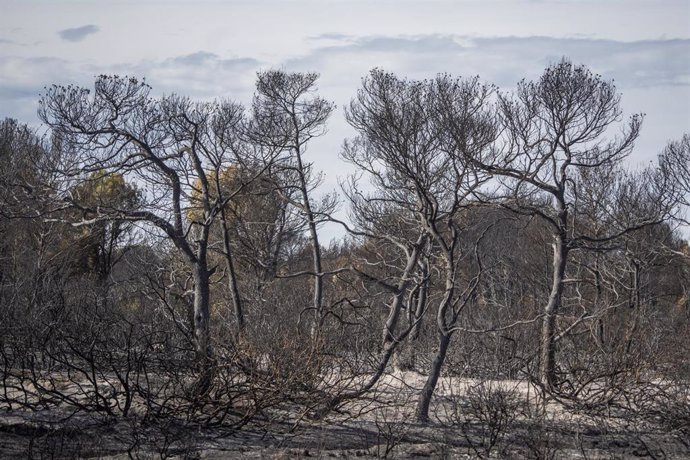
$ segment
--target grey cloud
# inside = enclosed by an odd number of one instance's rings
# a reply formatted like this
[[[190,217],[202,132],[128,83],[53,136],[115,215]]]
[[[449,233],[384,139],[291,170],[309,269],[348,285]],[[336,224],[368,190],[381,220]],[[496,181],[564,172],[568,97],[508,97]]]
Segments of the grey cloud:
[[[652,40],[626,42],[579,37],[575,38],[558,38],[537,36],[481,38],[462,36],[426,35],[390,37],[370,36],[360,37],[349,43],[321,47],[302,57],[288,61],[288,67],[318,69],[323,72],[338,61],[356,64],[349,66],[348,71],[367,72],[363,65],[387,67],[391,63],[394,68],[387,69],[414,77],[433,75],[440,72],[448,72],[459,75],[473,75],[477,74],[501,86],[511,86],[524,77],[536,77],[547,64],[565,56],[577,63],[584,63],[607,78],[615,78],[620,85],[635,87],[679,85],[690,85],[690,39]]]
[[[317,35],[308,37],[308,40],[312,40],[316,41],[321,40],[329,40],[344,41],[349,40],[353,38],[353,36],[345,34],[333,32],[334,33],[324,33]]]
[[[262,65],[261,61],[248,57],[226,58],[203,51],[190,54],[172,57],[158,61],[143,61],[137,64],[123,63],[103,66],[91,64],[87,62],[76,62],[50,57],[0,57],[0,73],[3,77],[0,87],[0,107],[4,107],[1,116],[11,116],[30,123],[37,123],[36,111],[40,94],[44,92],[44,88],[52,84],[74,84],[87,87],[92,87],[95,74],[115,74],[145,77],[156,94],[178,93],[198,99],[209,99],[217,97],[227,97],[248,102],[252,93],[256,72]]]
[[[41,87],[33,85],[9,85],[0,87],[0,99],[3,100],[13,99],[14,100],[19,99],[23,99],[38,98],[39,95],[42,89]]]
[[[360,49],[378,52],[401,52],[399,51],[414,53],[432,53],[436,54],[444,52],[454,52],[463,49],[463,46],[456,41],[453,37],[441,35],[428,35],[424,36],[398,37],[370,37],[356,41],[355,46]]]
[[[190,54],[174,56],[158,61],[143,61],[135,64],[123,63],[89,69],[88,75],[104,74],[116,74],[140,77],[146,77],[147,82],[152,86],[155,93],[160,94],[178,93],[198,99],[211,99],[217,97],[229,97],[233,99],[239,99],[243,98],[246,103],[249,99],[247,95],[251,93],[253,87],[256,71],[262,66],[262,62],[250,57],[235,57],[225,58],[213,53],[201,50]]]
[[[3,76],[3,82],[0,86],[0,97],[17,99],[31,97],[36,99],[46,85],[60,82],[73,77],[75,73],[67,61],[58,58],[46,57],[21,58],[17,57],[0,57],[0,72]]]
[[[211,53],[203,51],[200,51],[193,53],[168,59],[167,62],[184,65],[200,65],[210,61],[215,61],[219,59],[218,55]]]
[[[578,64],[583,63],[607,79],[613,79],[623,94],[623,106],[626,111],[639,111],[647,113],[644,130],[633,156],[635,161],[647,160],[653,157],[668,139],[687,130],[688,104],[690,93],[690,40],[684,39],[624,42],[583,37],[559,38],[538,36],[481,38],[468,36],[451,36],[431,35],[414,37],[406,36],[389,37],[369,36],[354,38],[351,42],[319,47],[304,55],[285,62],[287,70],[318,70],[321,74],[322,95],[342,105],[357,92],[359,79],[375,66],[407,77],[416,79],[432,77],[441,72],[446,72],[459,76],[480,75],[482,79],[496,84],[504,90],[510,90],[523,78],[533,80],[541,75],[545,66],[566,56]],[[345,125],[341,115],[336,114],[330,124],[335,127]]]
[[[521,78],[536,79],[548,63],[567,56],[577,63],[584,63],[607,78],[614,78],[620,88],[672,87],[677,86],[690,87],[690,40],[654,40],[627,42],[586,38],[518,37],[481,38],[464,36],[422,35],[418,36],[376,36],[354,37],[335,43],[326,41],[320,46],[301,57],[281,62],[266,63],[251,57],[226,57],[203,50],[156,61],[99,65],[48,58],[28,58],[10,57],[0,58],[0,74],[4,76],[0,89],[0,105],[5,107],[12,101],[34,104],[45,85],[56,83],[75,83],[92,86],[94,75],[115,73],[146,78],[158,94],[175,92],[199,99],[207,99],[222,96],[249,102],[255,81],[256,71],[267,66],[278,66],[290,71],[319,71],[322,76],[320,84],[325,96],[341,105],[355,93],[360,79],[371,67],[379,67],[413,78],[431,77],[442,71],[457,75],[477,75],[504,88],[512,88]],[[324,34],[332,41],[341,34]]]
[[[40,95],[46,87],[54,83],[83,83],[78,78],[89,78],[94,72],[83,74],[84,69],[73,65],[67,61],[58,58],[44,57],[22,58],[14,56],[0,57],[0,73],[3,77],[0,87],[0,106],[3,110],[0,117],[10,116],[21,121],[37,125],[38,121],[36,112]]]
[[[504,56],[537,63],[543,66],[564,56],[578,63],[583,63],[609,78],[614,78],[623,85],[637,87],[679,85],[690,85],[690,39],[649,40],[628,42],[585,38],[515,37],[474,39],[477,51],[493,56]]]
[[[36,41],[32,43],[26,43],[18,42],[12,39],[0,38],[0,45],[7,45],[18,46],[22,47],[35,46],[41,42],[37,41]]]
[[[81,41],[89,35],[97,33],[100,29],[95,25],[90,24],[79,27],[65,29],[58,32],[58,35],[64,40],[75,42]]]
[[[217,55],[218,54],[202,51],[197,52],[168,59],[164,61],[164,65],[200,66],[203,65],[217,67],[234,68],[260,65],[260,62],[252,58],[230,58],[224,59]]]

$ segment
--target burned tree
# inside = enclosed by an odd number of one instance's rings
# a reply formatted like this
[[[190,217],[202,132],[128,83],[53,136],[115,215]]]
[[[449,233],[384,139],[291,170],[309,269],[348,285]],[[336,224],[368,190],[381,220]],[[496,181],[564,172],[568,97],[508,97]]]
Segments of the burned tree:
[[[183,256],[190,270],[194,284],[192,294],[194,342],[197,362],[202,369],[209,369],[212,359],[211,327],[209,310],[210,278],[214,269],[208,262],[209,231],[220,211],[233,194],[214,194],[211,178],[230,166],[240,167],[265,160],[239,156],[234,144],[243,123],[243,110],[238,104],[225,101],[198,103],[176,95],[154,98],[148,85],[133,78],[101,76],[96,80],[93,95],[89,89],[72,86],[51,86],[41,98],[39,113],[42,120],[51,127],[69,154],[56,171],[63,180],[62,197],[64,206],[81,211],[82,218],[70,221],[73,226],[83,226],[102,221],[130,221],[143,223],[170,240]],[[136,184],[142,194],[136,207],[125,207],[112,203],[85,203],[69,192],[70,188],[118,174]]]
[[[593,236],[581,231],[576,222],[578,217],[575,209],[579,192],[578,177],[584,174],[601,174],[619,167],[631,150],[640,130],[642,119],[641,115],[634,115],[625,123],[617,136],[610,137],[610,130],[618,124],[621,117],[620,98],[613,83],[602,78],[583,66],[576,66],[565,59],[548,67],[537,82],[520,82],[514,95],[501,94],[498,99],[498,108],[503,127],[503,136],[492,157],[468,159],[501,182],[498,201],[503,205],[518,213],[539,217],[550,227],[552,234],[552,279],[549,297],[544,307],[541,334],[539,380],[548,388],[555,386],[555,345],[559,334],[556,325],[562,302],[569,256],[572,251],[609,242],[632,230],[659,220],[658,215],[635,215],[633,219],[613,225],[603,234]],[[446,120],[450,135],[462,145],[462,124],[454,120],[452,105],[448,105]]]
[[[283,178],[274,185],[282,198],[291,206],[297,209],[308,229],[311,247],[312,269],[301,274],[313,277],[313,302],[314,320],[312,326],[314,332],[319,329],[326,316],[324,306],[322,250],[320,244],[317,228],[324,220],[324,216],[335,207],[334,197],[327,197],[320,203],[315,201],[311,194],[321,181],[321,177],[313,171],[312,164],[306,161],[305,155],[311,141],[326,132],[326,122],[334,108],[333,104],[315,94],[318,75],[314,73],[287,73],[280,71],[266,71],[258,74],[257,91],[252,107],[253,121],[250,137],[257,145],[280,152],[274,166],[269,172]]]
[[[374,233],[373,238],[395,241],[408,254],[406,267],[400,279],[406,281],[398,290],[384,328],[384,347],[395,347],[401,338],[396,333],[401,309],[416,310],[410,327],[402,328],[403,336],[420,321],[426,306],[412,305],[409,299],[426,300],[428,271],[419,251],[427,246],[435,272],[440,273],[442,287],[436,313],[438,348],[417,406],[417,419],[428,421],[429,405],[442,370],[452,335],[460,314],[473,296],[480,270],[468,279],[462,280],[460,264],[476,247],[461,242],[461,231],[464,225],[462,209],[474,202],[473,197],[488,178],[486,173],[476,169],[468,157],[483,158],[496,136],[496,123],[487,103],[493,88],[482,84],[477,78],[462,80],[443,75],[432,81],[407,81],[375,69],[363,82],[363,87],[348,108],[347,119],[360,135],[353,142],[346,144],[345,157],[370,177],[375,191],[366,197],[360,193],[355,201],[359,220],[377,221],[382,218],[371,212],[383,210],[401,220],[408,229],[404,234]],[[458,129],[453,139],[448,137],[437,111],[444,107],[440,101],[447,101],[453,108]],[[414,286],[406,306],[404,294],[415,273],[421,268],[420,285]],[[414,237],[405,241],[405,233]]]

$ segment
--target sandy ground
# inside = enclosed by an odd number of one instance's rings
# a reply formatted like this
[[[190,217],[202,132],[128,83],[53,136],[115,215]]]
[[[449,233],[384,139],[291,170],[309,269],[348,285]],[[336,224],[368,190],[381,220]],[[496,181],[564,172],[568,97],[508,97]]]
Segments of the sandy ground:
[[[136,417],[108,419],[99,415],[56,411],[13,411],[0,414],[0,458],[153,458],[164,457],[187,458],[475,458],[690,458],[690,440],[684,437],[688,431],[670,429],[653,421],[622,415],[613,410],[596,414],[566,408],[557,401],[544,401],[536,388],[526,382],[510,381],[486,381],[444,378],[440,381],[431,411],[431,422],[423,424],[415,421],[414,412],[418,391],[424,383],[424,376],[413,372],[395,372],[385,376],[377,387],[367,397],[347,405],[323,419],[315,420],[289,408],[254,421],[240,429],[199,427],[177,422],[148,423]],[[477,402],[493,400],[499,393],[510,406],[509,414],[502,415],[489,403],[482,405]]]

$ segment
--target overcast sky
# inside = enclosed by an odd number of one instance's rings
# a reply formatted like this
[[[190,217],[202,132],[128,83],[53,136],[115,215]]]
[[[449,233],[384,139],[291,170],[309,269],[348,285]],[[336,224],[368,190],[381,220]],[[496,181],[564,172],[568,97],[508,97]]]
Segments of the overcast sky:
[[[0,117],[12,117],[37,126],[36,102],[43,87],[54,83],[92,85],[95,74],[116,73],[144,77],[158,94],[174,92],[200,99],[223,97],[249,102],[256,70],[269,68],[320,72],[320,93],[339,105],[328,134],[309,150],[311,158],[326,174],[325,188],[334,189],[345,170],[337,158],[343,138],[351,134],[342,117],[342,108],[356,92],[361,77],[376,66],[413,78],[431,77],[440,72],[470,76],[475,74],[508,90],[522,78],[536,79],[547,64],[566,56],[615,81],[623,96],[624,113],[646,112],[642,134],[630,162],[637,163],[652,161],[666,142],[690,131],[690,0],[388,0],[348,1],[344,0],[164,1],[0,0]]]

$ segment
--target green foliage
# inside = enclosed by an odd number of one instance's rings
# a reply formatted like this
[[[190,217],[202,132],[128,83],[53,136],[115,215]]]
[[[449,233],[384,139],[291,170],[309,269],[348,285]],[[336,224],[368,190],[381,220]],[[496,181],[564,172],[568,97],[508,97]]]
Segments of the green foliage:
[[[89,180],[75,187],[71,193],[74,204],[78,209],[68,211],[68,220],[79,222],[79,216],[84,221],[94,220],[90,224],[81,226],[68,230],[69,235],[65,242],[76,249],[76,258],[73,268],[75,274],[85,274],[92,273],[101,278],[106,277],[111,270],[118,244],[131,229],[131,224],[125,220],[114,219],[109,216],[121,210],[135,210],[139,202],[139,193],[135,186],[128,183],[122,175],[117,173],[106,174],[99,172],[90,174]],[[103,216],[108,218],[98,219]]]

